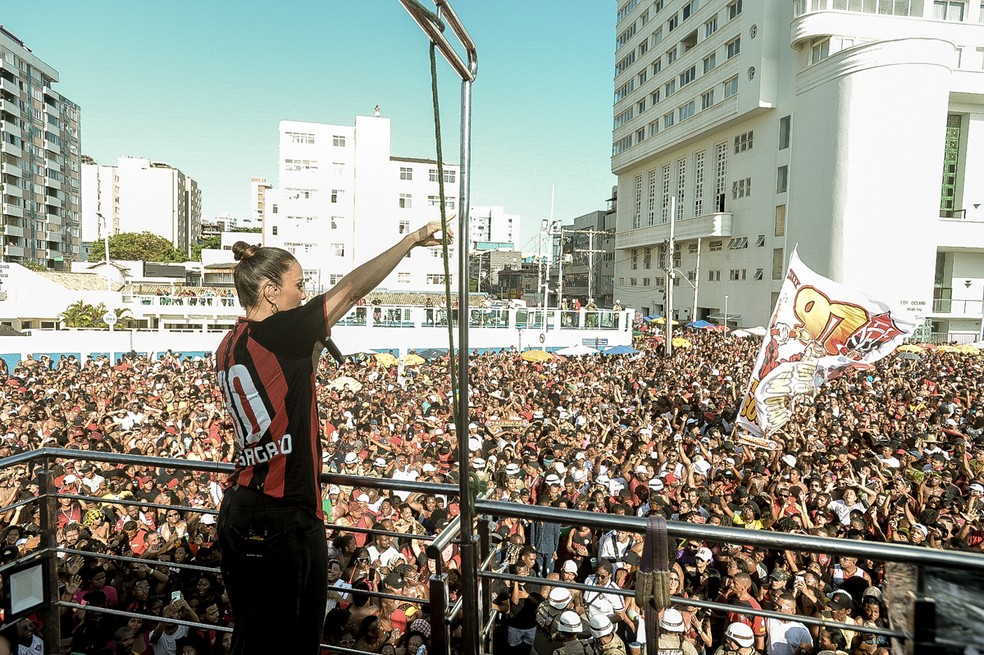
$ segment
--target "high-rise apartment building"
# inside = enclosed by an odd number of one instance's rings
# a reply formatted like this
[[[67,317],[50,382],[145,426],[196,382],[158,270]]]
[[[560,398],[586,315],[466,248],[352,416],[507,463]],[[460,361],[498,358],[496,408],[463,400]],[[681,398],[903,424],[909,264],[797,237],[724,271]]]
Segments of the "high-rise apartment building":
[[[984,284],[984,186],[972,183],[984,175],[984,12],[979,2],[960,0],[799,0],[791,2],[736,0],[621,0],[617,9],[612,169],[618,178],[615,296],[645,313],[665,312],[664,265],[678,269],[672,312],[676,317],[722,319],[726,301],[732,324],[753,325],[768,321],[792,248],[815,271],[926,316],[921,332],[941,339],[974,340],[980,337]],[[671,213],[675,220],[676,249],[671,263],[667,255]]]
[[[80,247],[79,231],[80,193],[79,107],[52,88],[59,79],[58,72],[39,58],[17,37],[0,27],[0,162],[2,185],[2,246],[0,256],[4,261],[21,263],[32,262],[54,268],[66,267],[67,263],[79,257]]]
[[[243,219],[242,223],[239,227],[257,228],[261,228],[266,214],[266,195],[268,190],[272,188],[265,177],[252,177],[250,183],[250,199],[249,212],[247,218]]]
[[[506,213],[502,207],[483,207],[471,206],[469,213],[469,252],[473,251],[479,248],[486,248],[490,246],[482,246],[478,244],[489,244],[494,248],[513,249],[520,236],[520,216]]]
[[[101,237],[107,226],[110,235],[122,232],[150,232],[168,239],[174,247],[189,255],[192,245],[198,240],[201,230],[201,192],[195,180],[167,164],[140,158],[120,157],[116,166],[100,165],[88,158],[83,167],[83,202],[82,233],[84,241],[93,241]]]
[[[292,121],[280,122],[279,186],[266,191],[266,213],[263,225],[264,244],[284,248],[296,255],[304,271],[309,290],[327,289],[349,271],[383,251],[412,230],[440,217],[437,164],[434,160],[393,156],[390,149],[390,119],[358,116],[353,127]],[[390,290],[437,291],[443,288],[444,272],[441,248],[414,249],[380,286]],[[444,165],[445,201],[448,214],[458,213],[458,165]]]

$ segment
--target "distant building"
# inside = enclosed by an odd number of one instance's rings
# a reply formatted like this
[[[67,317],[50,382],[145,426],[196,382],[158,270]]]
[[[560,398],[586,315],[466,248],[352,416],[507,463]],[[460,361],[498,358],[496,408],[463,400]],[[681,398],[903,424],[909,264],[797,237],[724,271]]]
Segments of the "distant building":
[[[506,213],[502,207],[485,207],[471,206],[469,213],[469,251],[474,251],[478,249],[480,243],[487,243],[508,244],[509,249],[514,248],[520,233],[520,216]]]
[[[500,273],[504,268],[517,269],[522,264],[523,256],[521,251],[502,248],[502,244],[477,243],[477,248],[469,256],[471,287],[474,291],[486,293],[499,297],[512,297],[504,293],[506,287],[502,286],[500,279]]]
[[[249,214],[247,218],[243,220],[243,227],[247,227],[251,228],[256,227],[261,228],[266,215],[267,201],[267,191],[273,187],[267,181],[265,177],[252,177],[250,183],[250,197]]]
[[[62,268],[80,256],[80,196],[81,174],[79,107],[52,88],[59,79],[58,72],[39,58],[17,37],[0,26],[0,152],[2,156],[2,219],[0,223],[0,257],[3,261],[21,263],[34,262],[53,268]]]
[[[562,290],[564,298],[571,300],[578,298],[583,305],[592,297],[599,307],[610,307],[613,302],[613,278],[615,254],[614,245],[614,228],[615,216],[613,212],[599,210],[575,218],[570,226],[564,226],[563,239],[558,239],[562,245],[562,257],[557,257],[551,271],[552,278],[551,289]],[[561,269],[563,273],[563,286],[559,288],[555,281]]]
[[[293,121],[280,122],[280,154],[278,187],[265,190],[264,244],[282,247],[296,255],[303,269],[309,290],[316,291],[330,287],[355,267],[378,254],[412,230],[440,217],[437,164],[434,160],[391,155],[389,118],[358,116],[353,127]],[[394,291],[437,291],[443,289],[444,273],[441,248],[414,249],[379,286]],[[458,165],[444,166],[446,212],[458,213]]]
[[[658,3],[622,0],[617,5],[615,50],[612,170],[618,177],[615,295],[638,310],[721,321],[726,297],[732,324],[766,324],[780,288],[790,252],[797,246],[802,261],[821,274],[926,316],[920,337],[964,341],[981,338],[984,291],[984,54],[982,3],[962,0],[798,0],[786,2],[662,0]],[[663,280],[671,210],[675,217],[677,288],[672,309],[665,307]],[[693,291],[688,282],[699,286],[695,317]]]

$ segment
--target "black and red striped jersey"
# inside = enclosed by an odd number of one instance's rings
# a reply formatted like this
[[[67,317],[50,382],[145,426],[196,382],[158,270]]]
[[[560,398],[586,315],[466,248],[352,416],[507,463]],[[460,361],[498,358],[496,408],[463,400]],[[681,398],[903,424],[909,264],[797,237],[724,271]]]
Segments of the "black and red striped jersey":
[[[323,343],[331,333],[325,315],[323,296],[318,296],[300,307],[276,313],[260,322],[239,318],[236,325],[223,339],[216,352],[216,364],[219,383],[236,435],[235,469],[226,482],[227,486],[238,484],[310,510],[321,519],[322,513],[320,488],[321,454],[316,404],[315,374]]]

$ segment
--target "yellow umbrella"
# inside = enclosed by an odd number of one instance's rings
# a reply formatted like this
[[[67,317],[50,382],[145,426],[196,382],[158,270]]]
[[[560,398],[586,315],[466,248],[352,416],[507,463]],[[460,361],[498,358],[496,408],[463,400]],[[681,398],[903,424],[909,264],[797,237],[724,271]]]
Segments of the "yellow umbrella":
[[[655,323],[662,325],[664,325],[666,321],[666,319],[662,317],[655,319]],[[679,321],[676,320],[672,320],[672,324],[675,325],[679,325]]]
[[[898,347],[896,351],[902,352],[923,353],[926,351],[921,346],[914,344],[905,344]]]
[[[393,366],[397,364],[398,360],[392,354],[386,353],[378,353],[374,355],[376,360],[380,365],[387,367]]]
[[[544,362],[552,360],[555,356],[545,351],[537,349],[533,349],[531,350],[527,350],[521,353],[521,358],[526,361],[531,362]]]
[[[956,346],[947,344],[939,347],[937,352],[948,353],[958,353],[963,352]]]
[[[419,365],[425,363],[426,360],[418,355],[412,353],[403,357],[403,362],[405,366],[414,366]]]
[[[975,346],[971,344],[961,344],[956,346],[955,347],[957,352],[966,354],[970,354],[979,355],[981,351]]]
[[[672,347],[677,348],[685,349],[692,346],[691,342],[687,339],[682,337],[674,337],[672,340]]]

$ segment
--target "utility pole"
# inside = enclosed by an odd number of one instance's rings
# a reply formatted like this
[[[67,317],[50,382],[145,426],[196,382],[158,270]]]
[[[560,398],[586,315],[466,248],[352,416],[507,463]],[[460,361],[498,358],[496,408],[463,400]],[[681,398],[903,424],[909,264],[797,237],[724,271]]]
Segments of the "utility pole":
[[[691,314],[691,321],[694,321],[698,320],[697,314],[698,306],[698,294],[700,275],[701,237],[698,237],[697,242],[696,262],[694,280],[694,291],[693,306]]]
[[[576,248],[572,240],[572,255],[576,253],[584,253],[588,254],[588,297],[593,299],[593,255],[605,253],[604,249],[595,249],[593,245],[593,239],[595,235],[604,236],[609,235],[609,231],[605,230],[585,229],[566,230],[567,235],[584,234],[588,235],[589,243],[587,249],[580,248]],[[561,248],[561,258],[563,255],[563,248]],[[563,243],[563,236],[560,241]],[[564,231],[562,229],[562,236]]]

